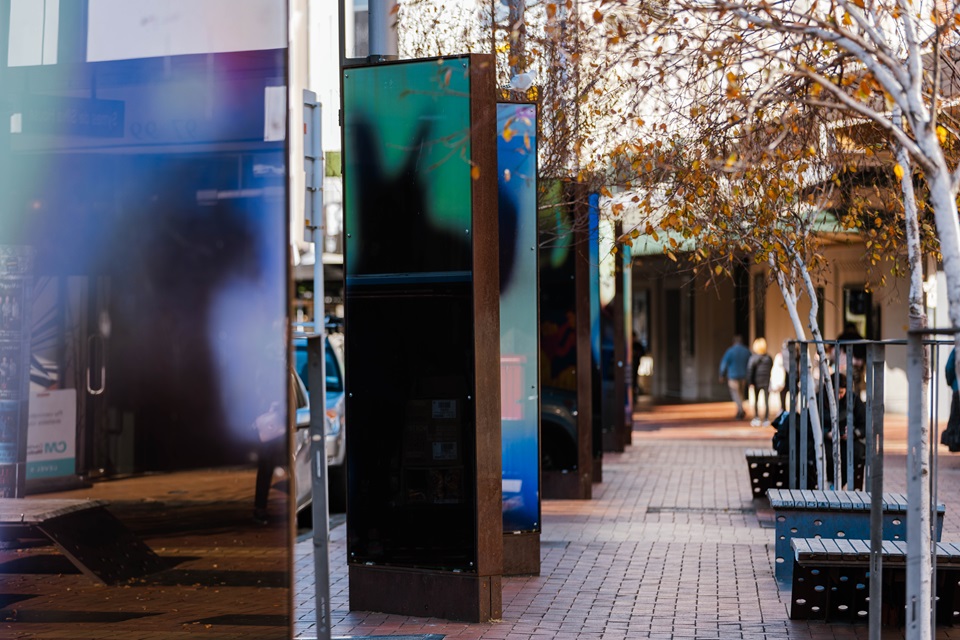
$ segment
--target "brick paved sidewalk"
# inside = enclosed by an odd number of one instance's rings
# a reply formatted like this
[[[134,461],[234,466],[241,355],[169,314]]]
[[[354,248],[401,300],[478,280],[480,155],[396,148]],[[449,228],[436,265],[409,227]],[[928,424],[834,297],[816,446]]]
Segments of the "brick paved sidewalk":
[[[604,483],[595,486],[593,501],[551,501],[543,503],[542,576],[503,579],[503,621],[483,624],[453,623],[441,620],[349,611],[345,554],[345,526],[336,526],[331,535],[332,597],[334,636],[441,634],[450,639],[564,639],[687,638],[710,639],[867,638],[867,625],[791,622],[787,615],[788,605],[773,576],[773,530],[759,526],[750,489],[743,449],[769,446],[772,430],[719,418],[730,414],[729,404],[665,406],[636,416],[633,445],[623,454],[604,454]],[[296,547],[297,592],[296,637],[313,638],[312,543],[306,539]],[[947,506],[943,538],[960,541],[960,457],[944,453],[940,459],[939,497]],[[903,422],[887,417],[886,491],[904,490],[905,437]],[[960,638],[960,629],[941,628],[937,638]],[[902,631],[889,630],[884,637],[902,637]]]

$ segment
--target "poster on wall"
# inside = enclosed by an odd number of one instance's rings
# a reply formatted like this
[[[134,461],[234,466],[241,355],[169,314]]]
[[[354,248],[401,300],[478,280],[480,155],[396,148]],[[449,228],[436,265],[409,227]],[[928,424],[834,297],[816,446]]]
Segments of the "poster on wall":
[[[27,451],[26,462],[26,476],[28,480],[39,479],[69,477],[76,473],[76,389],[61,389],[32,394],[29,402]]]
[[[498,194],[500,249],[501,411],[502,435],[502,491],[504,532],[539,531],[540,523],[539,482],[539,410],[537,275],[538,262],[535,248],[537,243],[536,106],[528,104],[502,103],[497,105]]]
[[[25,459],[27,426],[26,422],[27,392],[29,379],[30,333],[29,295],[33,262],[33,251],[29,246],[0,246],[0,468],[0,497],[22,497],[24,490]]]
[[[0,465],[12,465],[16,463],[17,455],[17,448],[20,419],[20,403],[14,402],[0,402]]]
[[[17,340],[23,331],[23,308],[22,304],[24,300],[23,283],[17,280],[0,282],[0,338],[5,337]]]

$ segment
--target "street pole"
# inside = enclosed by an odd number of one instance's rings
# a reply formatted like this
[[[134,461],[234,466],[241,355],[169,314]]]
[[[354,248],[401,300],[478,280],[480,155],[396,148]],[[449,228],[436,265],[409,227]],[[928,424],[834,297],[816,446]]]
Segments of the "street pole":
[[[307,340],[309,395],[311,413],[309,430],[311,455],[312,512],[313,530],[315,601],[317,640],[331,640],[330,578],[329,563],[329,519],[327,485],[327,460],[325,446],[325,340],[323,248],[325,233],[325,217],[323,205],[323,159],[321,129],[321,105],[317,102],[315,93],[304,90],[304,156],[306,173],[305,216],[308,234],[314,244],[313,323],[314,330]]]
[[[396,59],[398,55],[398,42],[396,26],[396,0],[369,0],[369,56],[371,60],[382,59]]]
[[[908,335],[907,368],[909,385],[908,400],[907,513],[906,636],[907,640],[927,640],[931,639],[930,614],[931,609],[930,530],[930,489],[929,424],[924,418],[924,356],[923,333],[911,331]]]
[[[873,640],[881,640],[882,594],[882,549],[883,539],[882,528],[883,522],[882,511],[884,431],[883,427],[884,407],[882,400],[884,384],[885,348],[882,344],[872,344],[868,346],[867,362],[868,414],[867,435],[867,447],[865,485],[869,487],[871,503],[870,510],[870,554],[869,577],[870,598],[868,612],[868,639]]]

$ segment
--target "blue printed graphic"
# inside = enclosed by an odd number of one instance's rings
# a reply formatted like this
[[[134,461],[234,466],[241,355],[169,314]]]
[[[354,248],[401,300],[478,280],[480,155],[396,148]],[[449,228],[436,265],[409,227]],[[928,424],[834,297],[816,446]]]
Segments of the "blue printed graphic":
[[[538,531],[540,527],[539,474],[539,406],[537,284],[537,254],[536,107],[528,104],[498,104],[498,188],[501,258],[501,401],[503,468],[503,531]]]

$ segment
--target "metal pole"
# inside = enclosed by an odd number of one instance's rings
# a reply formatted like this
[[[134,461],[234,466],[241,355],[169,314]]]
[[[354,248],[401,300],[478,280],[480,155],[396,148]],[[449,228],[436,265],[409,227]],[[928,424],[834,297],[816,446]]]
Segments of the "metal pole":
[[[846,489],[851,490],[858,489],[855,482],[855,468],[854,453],[856,440],[854,416],[854,407],[856,399],[859,394],[857,387],[859,381],[853,378],[853,346],[848,346],[846,353],[846,382],[847,386],[846,395],[846,408],[847,412],[846,431],[846,450],[847,476]],[[836,486],[840,487],[842,483],[838,482]]]
[[[805,491],[808,487],[808,440],[810,427],[808,416],[808,386],[809,382],[808,349],[807,344],[802,344],[800,355],[800,384],[801,398],[800,427],[799,431],[800,437],[799,447],[800,455],[800,479],[799,488]]]
[[[323,159],[321,129],[321,108],[313,92],[304,91],[305,151],[305,164],[308,170],[305,219],[309,226],[314,246],[314,280],[313,284],[314,332],[307,340],[309,395],[311,411],[309,433],[311,445],[312,495],[315,601],[317,640],[329,640],[331,635],[330,577],[329,564],[329,517],[327,487],[327,460],[325,446],[325,342],[323,248],[325,232],[325,213],[323,207]]]
[[[870,380],[868,388],[869,414],[867,454],[870,465],[870,589],[869,612],[869,640],[881,640],[882,593],[882,512],[883,480],[883,418],[884,410],[883,397],[884,375],[883,371],[885,356],[883,345],[872,344],[868,348],[868,373]]]
[[[317,640],[331,640],[330,578],[329,563],[329,527],[327,465],[325,442],[325,401],[325,334],[320,324],[321,331],[307,337],[308,369],[310,406],[311,410],[309,431],[311,446],[313,542],[316,624]]]
[[[798,489],[797,448],[798,444],[797,437],[797,362],[794,356],[797,344],[792,341],[788,343],[789,357],[788,369],[790,386],[788,394],[790,399],[789,430],[789,480],[788,485],[790,489]]]
[[[930,502],[927,506],[930,520],[929,538],[931,542],[930,563],[932,577],[937,575],[937,528],[938,476],[939,471],[938,456],[939,430],[938,424],[939,412],[939,387],[936,374],[940,367],[939,362],[939,344],[934,344],[929,353],[930,369],[926,372],[929,376],[930,385],[926,394],[928,398],[930,435],[929,442],[929,454],[931,462],[930,487]],[[931,637],[935,636],[937,599],[937,587],[936,580],[932,578],[931,583],[930,631]]]
[[[835,405],[835,410],[830,410],[831,456],[829,463],[832,467],[834,479],[833,490],[839,490],[842,486],[842,472],[841,439],[839,432],[839,417],[840,408],[839,399],[840,355],[838,342],[833,342],[833,352],[836,363],[834,367],[834,372],[829,381],[833,388],[833,394]],[[830,409],[829,401],[826,390],[827,380],[821,386],[821,415],[825,415],[826,411]]]
[[[396,59],[398,55],[398,43],[396,27],[396,0],[369,0],[369,53],[371,59],[378,58]]]
[[[306,134],[309,139],[305,140],[305,156],[313,162],[306,162],[309,174],[306,182],[307,214],[305,218],[310,229],[314,247],[314,258],[313,277],[314,281],[313,308],[314,333],[324,333],[324,283],[323,250],[325,235],[325,218],[323,185],[324,177],[324,158],[322,144],[322,107],[316,100],[314,92],[304,91],[305,106],[304,115],[307,126]]]
[[[927,640],[931,638],[929,621],[931,602],[930,548],[929,476],[930,470],[929,447],[929,427],[923,418],[924,404],[924,351],[921,333],[909,332],[907,354],[908,392],[907,519],[906,616],[906,637],[910,640]]]

